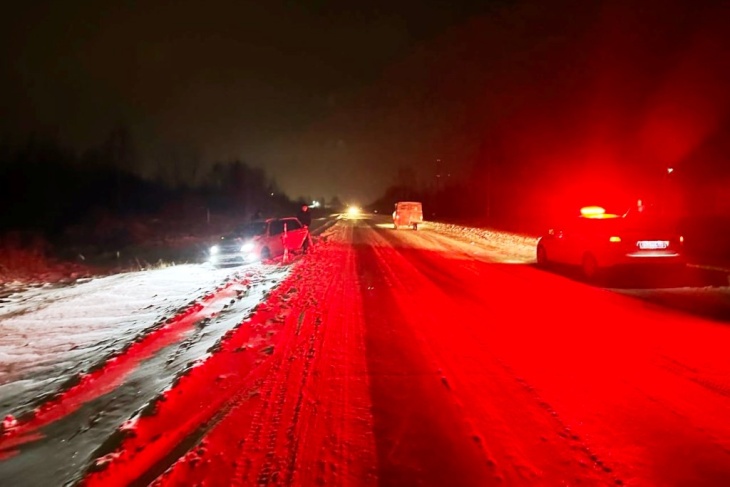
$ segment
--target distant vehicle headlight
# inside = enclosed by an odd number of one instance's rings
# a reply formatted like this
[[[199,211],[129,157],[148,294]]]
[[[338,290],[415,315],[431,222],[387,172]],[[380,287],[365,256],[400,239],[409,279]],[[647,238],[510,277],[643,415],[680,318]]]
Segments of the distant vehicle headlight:
[[[209,251],[211,255],[214,255],[218,253],[219,251],[219,246],[217,245],[213,245],[215,246],[210,247]]]
[[[358,207],[354,206],[350,206],[347,211],[349,215],[353,216],[358,215],[360,211]]]
[[[254,243],[252,242],[248,242],[244,244],[243,245],[240,250],[242,252],[248,252],[254,249]]]

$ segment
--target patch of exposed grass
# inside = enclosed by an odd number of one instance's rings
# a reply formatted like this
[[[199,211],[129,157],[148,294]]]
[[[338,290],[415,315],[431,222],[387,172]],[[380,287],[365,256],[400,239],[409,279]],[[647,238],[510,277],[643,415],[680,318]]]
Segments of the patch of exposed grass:
[[[0,236],[0,286],[9,283],[21,283],[26,284],[52,282],[57,282],[65,280],[72,280],[92,274],[92,270],[78,263],[59,262],[51,257],[51,245],[44,239],[37,235],[23,235],[16,232]]]

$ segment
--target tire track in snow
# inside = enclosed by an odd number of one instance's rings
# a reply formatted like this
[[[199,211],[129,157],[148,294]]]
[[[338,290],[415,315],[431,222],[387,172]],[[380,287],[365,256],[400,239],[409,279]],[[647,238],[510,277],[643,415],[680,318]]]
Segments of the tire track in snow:
[[[711,392],[725,397],[730,399],[730,377],[724,376],[717,377],[722,380],[713,379],[703,376],[700,371],[666,355],[660,355],[661,360],[660,367],[676,376],[691,382]]]
[[[567,442],[572,445],[571,448],[580,452],[594,465],[607,475],[614,485],[625,485],[624,480],[617,476],[609,465],[595,452],[591,448],[587,442],[583,440],[580,436],[574,433],[556,409],[543,398],[535,388],[526,380],[515,373],[512,368],[500,359],[495,360],[501,365],[502,369],[531,396],[532,401],[552,417],[559,435]],[[585,462],[580,464],[585,466]]]
[[[190,444],[216,426],[237,403],[244,402],[251,394],[249,375],[262,363],[278,326],[270,326],[275,313],[265,305],[260,305],[254,314],[226,333],[215,347],[210,356],[187,369],[170,388],[158,397],[148,414],[135,418],[129,428],[124,429],[123,438],[107,453],[96,461],[83,481],[84,485],[127,485],[146,478],[145,484],[154,479],[183,455],[183,459],[193,464],[197,462],[198,450],[175,452],[180,443]],[[209,388],[215,386],[216,394],[210,395]],[[279,293],[276,288],[271,294]]]
[[[437,349],[437,344],[430,341],[420,330],[424,326],[432,326],[423,317],[431,315],[430,310],[442,303],[432,294],[423,294],[413,272],[402,272],[404,259],[396,248],[374,228],[358,227],[356,242],[367,244],[358,249],[358,267],[367,289],[364,305],[368,330],[369,365],[372,376],[372,393],[375,416],[375,432],[378,442],[379,476],[381,483],[396,485],[409,482],[419,485],[498,485],[503,481],[493,454],[475,432],[463,413],[463,406],[453,388],[448,367]],[[383,233],[395,234],[384,229]]]
[[[122,384],[141,362],[149,358],[163,348],[174,343],[198,322],[214,312],[211,308],[220,300],[227,300],[246,285],[245,281],[233,280],[225,284],[195,300],[169,318],[162,319],[139,334],[121,350],[110,355],[95,364],[86,372],[76,376],[66,383],[51,397],[38,404],[33,410],[23,414],[11,428],[6,428],[0,437],[0,455],[12,455],[15,448],[25,443],[42,438],[36,432],[42,428],[71,414],[86,403],[111,392]]]
[[[343,225],[338,225],[330,242],[320,244],[312,260],[303,262],[296,272],[302,279],[291,278],[298,293],[291,295],[291,306],[271,355],[245,386],[254,394],[245,400],[239,397],[221,420],[204,438],[205,451],[199,454],[193,452],[177,461],[155,484],[170,485],[205,483],[215,485],[375,485],[374,470],[375,461],[362,345],[362,325],[358,322],[359,298],[357,284],[351,280],[354,275],[353,254],[349,244],[343,246]]]
[[[296,464],[298,439],[294,433],[299,424],[302,404],[304,397],[304,390],[311,368],[312,360],[316,352],[319,323],[314,321],[314,330],[307,329],[302,330],[310,336],[307,342],[298,344],[292,355],[280,362],[285,367],[274,369],[276,380],[267,380],[267,384],[273,384],[276,390],[275,399],[270,414],[264,415],[269,419],[265,423],[268,429],[266,450],[263,463],[256,476],[257,485],[291,485]],[[296,398],[292,408],[292,395]],[[277,454],[277,450],[283,450],[284,454]]]
[[[695,384],[685,376],[675,380],[656,363],[657,352],[682,358],[702,372],[701,379],[722,384],[727,381],[727,362],[723,349],[727,344],[726,328],[701,320],[658,309],[642,309],[631,300],[604,290],[589,287],[523,266],[467,265],[424,248],[423,255],[402,253],[419,271],[441,283],[436,268],[451,268],[464,278],[449,292],[455,296],[448,309],[465,308],[463,314],[475,316],[474,326],[463,328],[474,332],[474,337],[464,337],[466,342],[479,341],[497,357],[505,359],[530,380],[525,387],[540,391],[538,405],[549,413],[560,411],[557,418],[571,431],[559,427],[555,430],[578,452],[600,471],[607,466],[612,472],[606,482],[624,481],[632,485],[639,479],[653,484],[680,478],[686,483],[715,485],[728,478],[727,403],[724,395]],[[481,306],[473,306],[472,299],[457,299],[475,292],[482,292]],[[582,444],[570,444],[574,433]],[[478,331],[480,327],[490,330],[488,334]],[[550,317],[561,317],[551,323]]]
[[[234,470],[231,479],[231,485],[250,485],[254,483],[261,485],[267,485],[275,475],[279,475],[278,460],[276,454],[276,447],[287,397],[288,381],[282,381],[282,374],[288,379],[292,372],[286,365],[296,358],[296,350],[289,356],[292,346],[291,342],[299,333],[285,335],[272,349],[266,349],[271,355],[264,370],[259,372],[260,377],[256,383],[256,395],[261,398],[260,405],[251,415],[246,405],[237,400],[229,407],[230,415],[229,420],[236,415],[248,415],[252,418],[249,434],[240,441],[240,445],[249,447],[254,451],[249,451],[250,455],[242,452],[237,452]],[[292,309],[288,308],[284,317],[280,313],[276,319],[281,322],[284,329],[299,328],[299,318],[294,326]],[[290,298],[294,293],[286,292]]]
[[[478,289],[468,285],[455,277],[458,273],[452,268],[449,273],[436,264],[442,252],[433,252],[430,246],[425,249],[416,249],[399,245],[398,237],[391,232],[377,230],[371,226],[369,235],[374,251],[378,256],[376,261],[389,277],[394,294],[401,297],[398,307],[402,309],[413,309],[416,313],[409,313],[409,321],[414,322],[423,322],[423,326],[411,326],[421,345],[421,349],[429,352],[430,360],[438,369],[445,386],[451,389],[451,382],[458,383],[457,396],[465,395],[464,387],[475,387],[478,383],[464,384],[457,374],[474,368],[461,359],[459,350],[448,351],[446,344],[451,343],[436,336],[425,338],[424,331],[433,329],[431,313],[418,313],[423,308],[410,301],[412,296],[417,300],[427,296],[429,302],[450,304],[444,309],[457,310],[456,317],[475,317],[483,315],[485,311],[480,303],[485,296],[478,294]],[[602,470],[603,482],[619,485],[623,483],[602,460],[568,428],[554,409],[535,393],[534,388],[516,375],[491,353],[480,354],[480,362],[494,365],[481,368],[491,372],[498,368],[504,373],[495,375],[493,380],[503,383],[497,394],[510,396],[513,407],[532,413],[543,410],[543,419],[535,418],[534,422],[542,427],[552,425],[545,432],[561,437],[564,444],[559,448],[563,456],[574,457],[573,451],[580,452],[584,459]],[[539,480],[538,472],[524,464],[523,460],[498,451],[500,443],[490,444],[491,437],[485,440],[480,433],[475,433],[474,439],[485,457],[485,463],[496,469],[495,474],[497,479],[532,483]],[[468,261],[453,260],[449,253],[449,263],[456,263],[465,270],[473,271]],[[483,339],[476,335],[461,337],[469,343],[479,343]],[[462,398],[455,401],[462,410],[466,404]],[[471,327],[463,326],[462,330],[470,334]],[[480,398],[472,394],[465,394],[473,399]],[[409,288],[410,293],[398,292]],[[492,411],[496,416],[499,409]],[[523,391],[515,390],[515,386]]]
[[[256,412],[256,420],[249,440],[244,440],[243,445],[259,445],[262,438],[266,443],[264,450],[255,447],[254,455],[263,460],[259,465],[251,461],[240,463],[234,474],[232,485],[250,485],[254,482],[258,485],[299,485],[294,482],[301,435],[295,434],[300,427],[300,420],[305,399],[305,393],[312,369],[313,362],[321,348],[322,336],[321,312],[317,311],[317,300],[310,295],[303,298],[305,305],[298,313],[290,314],[287,328],[294,329],[291,339],[282,345],[277,361],[263,382],[266,392],[262,408]],[[330,270],[323,294],[329,294],[334,281]],[[240,455],[247,456],[245,449]]]
[[[373,486],[377,484],[376,458],[370,390],[365,347],[365,330],[361,284],[357,274],[356,252],[352,245],[352,224],[344,223],[339,226],[336,240],[340,244],[330,249],[335,258],[330,271],[332,283],[325,295],[317,294],[317,314],[314,319],[321,319],[322,342],[312,364],[312,373],[303,397],[300,422],[295,437],[297,441],[297,467],[291,485],[348,485]]]

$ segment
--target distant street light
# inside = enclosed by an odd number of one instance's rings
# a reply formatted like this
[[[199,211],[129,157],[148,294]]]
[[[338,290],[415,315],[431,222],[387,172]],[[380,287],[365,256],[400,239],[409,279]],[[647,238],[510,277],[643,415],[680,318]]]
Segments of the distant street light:
[[[674,167],[667,167],[666,175],[663,179],[661,191],[662,192],[661,199],[661,213],[666,214],[672,211],[673,203],[673,195],[669,176],[674,172]]]

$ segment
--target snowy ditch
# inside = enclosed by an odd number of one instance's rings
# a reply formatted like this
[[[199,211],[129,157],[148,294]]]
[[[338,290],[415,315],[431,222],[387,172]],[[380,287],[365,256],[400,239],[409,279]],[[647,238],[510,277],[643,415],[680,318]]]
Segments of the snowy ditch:
[[[41,455],[53,464],[53,458],[72,458],[82,464],[98,445],[123,422],[169,387],[180,373],[205,357],[226,333],[241,324],[266,297],[289,273],[289,266],[265,265],[216,269],[204,264],[178,266],[93,279],[67,287],[39,287],[6,296],[0,310],[0,410],[3,417],[5,433],[0,440],[0,477],[17,485],[39,485],[47,471],[36,480],[28,459]],[[35,450],[33,455],[17,455],[20,446],[25,450]],[[39,441],[45,432],[50,441]]]

